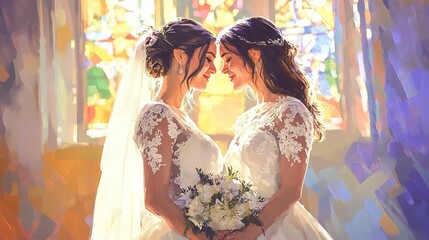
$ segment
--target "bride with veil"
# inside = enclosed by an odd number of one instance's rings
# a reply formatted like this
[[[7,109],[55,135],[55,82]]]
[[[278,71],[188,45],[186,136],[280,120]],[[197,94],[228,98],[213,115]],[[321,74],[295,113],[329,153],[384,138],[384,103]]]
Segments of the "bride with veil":
[[[145,34],[137,44],[135,52],[121,81],[113,112],[111,116],[101,161],[101,175],[95,203],[93,224],[91,239],[205,239],[203,234],[195,235],[190,231],[184,236],[185,222],[182,209],[177,201],[181,188],[195,184],[199,180],[195,168],[200,168],[207,173],[220,173],[223,164],[219,148],[209,137],[202,133],[186,113],[181,108],[182,99],[190,89],[205,89],[210,76],[215,70],[213,60],[217,54],[213,35],[192,19],[179,19],[168,23],[162,28]],[[149,78],[162,78],[162,84],[155,98],[151,99]]]

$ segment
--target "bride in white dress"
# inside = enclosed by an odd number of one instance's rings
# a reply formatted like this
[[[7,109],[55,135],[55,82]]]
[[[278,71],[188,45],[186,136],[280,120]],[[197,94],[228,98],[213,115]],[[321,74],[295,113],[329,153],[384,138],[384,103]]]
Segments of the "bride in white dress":
[[[209,137],[202,133],[186,113],[181,110],[182,99],[189,89],[205,89],[210,75],[216,70],[213,61],[216,55],[216,47],[213,35],[191,19],[180,19],[166,24],[161,30],[152,32],[139,43],[126,75],[122,79],[115,106],[109,125],[109,129],[103,151],[101,166],[102,173],[97,193],[94,214],[94,221],[91,238],[97,239],[206,239],[204,234],[195,235],[189,230],[184,237],[185,222],[184,213],[178,200],[180,189],[197,183],[199,179],[195,168],[200,168],[207,173],[219,173],[224,165],[219,148]],[[146,72],[153,78],[163,77],[163,81],[155,99],[149,101],[150,92]]]
[[[295,50],[282,36],[279,30],[269,20],[259,17],[252,17],[240,21],[223,31],[218,37],[220,48],[220,54],[224,62],[223,73],[228,74],[236,90],[248,85],[257,93],[258,104],[240,116],[237,120],[234,137],[225,156],[225,166],[230,166],[239,171],[239,175],[243,180],[252,182],[257,192],[269,200],[260,212],[259,217],[263,223],[263,229],[256,226],[250,226],[225,236],[226,239],[276,239],[280,240],[289,239],[295,240],[308,239],[333,239],[318,222],[299,202],[303,183],[306,172],[314,137],[323,138],[323,132],[322,126],[318,118],[319,112],[316,105],[312,102],[308,83],[294,60]]]

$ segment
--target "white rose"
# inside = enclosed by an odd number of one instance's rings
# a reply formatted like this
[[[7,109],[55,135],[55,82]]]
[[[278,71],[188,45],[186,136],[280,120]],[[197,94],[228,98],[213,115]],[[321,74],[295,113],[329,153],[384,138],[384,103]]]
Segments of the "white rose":
[[[211,218],[213,222],[212,224],[212,228],[218,230],[232,230],[241,228],[245,225],[240,221],[244,218],[247,208],[245,204],[241,204],[230,210],[227,205],[217,202],[217,204],[213,207],[212,211]]]
[[[200,216],[190,217],[189,216],[189,220],[193,222],[195,226],[196,226],[201,229],[203,225],[204,221],[205,220],[201,217],[203,216],[198,215]]]
[[[250,209],[255,209],[259,207],[258,199],[256,195],[255,195],[250,192],[247,192],[243,194],[243,197],[248,200],[248,204]]]
[[[236,192],[239,190],[240,186],[239,182],[236,180],[232,179],[230,180],[226,180],[221,183],[222,188],[226,191],[224,192],[231,192],[229,193]]]
[[[200,183],[197,183],[196,186],[195,186],[198,192],[202,192],[204,187],[204,185]]]
[[[232,230],[239,229],[245,226],[245,224],[237,217],[233,217],[225,220],[225,224],[227,227],[227,229]]]
[[[204,203],[206,203],[210,202],[213,195],[213,194],[217,192],[217,189],[213,186],[211,186],[207,184],[208,185],[204,185],[198,190],[200,194],[201,195],[199,195]]]
[[[218,193],[220,191],[221,187],[221,186],[216,185],[212,185],[210,188],[210,192],[212,192],[212,194]]]
[[[247,216],[250,215],[250,211],[248,207],[248,204],[244,203],[240,204],[237,204],[234,209],[234,214],[240,219],[242,219]]]
[[[221,175],[213,175],[213,178],[212,178],[214,182],[219,182],[223,181],[223,176]]]
[[[192,199],[189,205],[189,209],[188,214],[190,217],[194,217],[203,214],[205,209],[204,208],[203,203],[202,205],[201,200],[199,197],[195,197],[197,198]]]
[[[220,204],[215,206],[210,210],[210,217],[211,221],[209,224],[209,225],[213,230],[217,231],[221,230],[225,230],[228,228],[226,227],[224,219],[226,218],[227,210],[224,206],[221,206]]]

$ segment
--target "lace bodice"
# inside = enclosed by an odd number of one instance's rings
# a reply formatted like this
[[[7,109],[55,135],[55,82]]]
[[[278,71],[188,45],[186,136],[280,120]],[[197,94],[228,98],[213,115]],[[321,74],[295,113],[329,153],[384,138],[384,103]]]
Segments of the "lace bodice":
[[[234,137],[225,156],[225,166],[231,166],[239,171],[240,177],[247,181],[251,181],[259,193],[263,196],[268,198],[278,189],[279,177],[279,161],[282,159],[289,162],[290,166],[297,164],[308,163],[309,155],[313,141],[314,130],[311,114],[303,104],[296,98],[282,96],[273,102],[262,103],[250,109],[239,117],[235,125],[235,132]]]
[[[171,155],[171,160],[172,158],[169,191],[170,197],[175,201],[179,195],[180,189],[195,184],[199,179],[195,169],[199,168],[208,173],[217,173],[221,170],[223,163],[221,153],[218,147],[209,137],[202,133],[186,113],[178,109],[172,107],[157,99],[145,105],[140,114],[136,126],[134,138],[139,149],[142,153],[151,168],[153,175],[166,164],[163,156]],[[169,146],[164,145],[169,142]]]

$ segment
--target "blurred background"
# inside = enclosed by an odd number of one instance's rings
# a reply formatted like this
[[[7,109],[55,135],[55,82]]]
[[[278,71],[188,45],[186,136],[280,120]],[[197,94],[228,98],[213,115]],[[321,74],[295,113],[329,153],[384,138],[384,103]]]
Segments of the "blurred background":
[[[215,34],[240,18],[259,15],[271,19],[281,29],[284,36],[299,48],[301,65],[315,88],[328,127],[326,140],[314,145],[301,202],[322,224],[335,239],[429,239],[429,113],[429,79],[429,2],[424,0],[157,0],[0,0],[0,239],[88,239],[92,225],[92,213],[100,173],[99,166],[103,144],[121,75],[140,33],[150,27],[158,27],[177,17],[187,17],[195,19]],[[232,128],[236,117],[257,103],[246,91],[234,92],[227,76],[218,72],[211,77],[207,91],[194,93],[195,104],[188,112],[201,129],[215,140],[225,152],[232,137]],[[217,59],[216,65],[219,69],[222,63]]]

